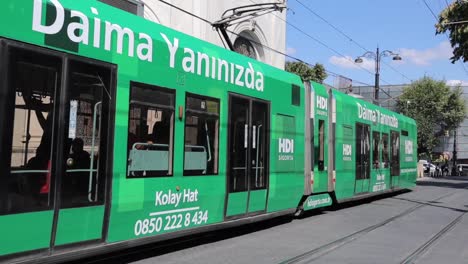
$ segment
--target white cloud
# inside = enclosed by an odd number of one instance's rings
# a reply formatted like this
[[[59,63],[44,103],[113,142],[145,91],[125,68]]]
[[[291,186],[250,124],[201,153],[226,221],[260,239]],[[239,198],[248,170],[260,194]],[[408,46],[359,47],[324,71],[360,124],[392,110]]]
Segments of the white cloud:
[[[334,65],[345,68],[355,69],[364,68],[368,70],[374,70],[375,64],[374,60],[373,59],[363,58],[363,62],[358,64],[354,62],[354,58],[350,56],[340,57],[336,56],[332,56],[331,58],[330,56],[329,62]]]
[[[403,59],[400,61],[392,61],[390,57],[384,60],[387,60],[393,64],[411,64],[419,66],[426,66],[431,65],[431,62],[438,60],[444,60],[448,61],[453,55],[453,50],[448,41],[444,41],[435,47],[422,50],[403,48],[396,51]],[[350,56],[341,57],[337,56],[333,56],[329,58],[329,62],[334,65],[344,68],[356,69],[363,68],[371,71],[375,71],[375,59],[362,57],[363,62],[358,64],[354,62],[354,58]]]
[[[466,80],[447,80],[446,83],[449,86],[468,86],[468,81]]]
[[[286,52],[286,54],[291,55],[297,54],[296,53],[296,49],[295,49],[291,47],[287,47]]]
[[[435,47],[422,50],[402,48],[398,50],[399,54],[402,58],[404,62],[407,62],[413,64],[422,66],[426,66],[430,65],[432,61],[439,60],[447,60],[453,56],[453,49],[448,41],[444,41]]]

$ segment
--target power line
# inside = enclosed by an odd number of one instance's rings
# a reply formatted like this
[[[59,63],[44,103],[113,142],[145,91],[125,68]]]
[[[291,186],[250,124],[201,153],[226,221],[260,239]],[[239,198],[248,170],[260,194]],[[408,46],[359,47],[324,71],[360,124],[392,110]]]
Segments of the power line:
[[[293,24],[274,14],[272,15],[274,15],[279,19],[286,23],[306,36],[310,38],[321,45],[330,50],[341,57],[342,57],[351,62],[355,65],[363,70],[364,70],[372,75],[374,75],[374,73],[363,67],[358,64],[355,64],[354,61],[348,58],[344,55],[333,48],[329,46],[325,43],[314,37],[303,30],[297,26]],[[390,84],[390,83],[382,79],[380,79],[384,82],[388,84]],[[253,0],[250,0],[250,2],[255,3]]]
[[[357,42],[355,41],[348,35],[338,28],[332,24],[327,20],[314,11],[309,7],[298,0],[295,1],[297,2],[310,12],[319,18],[342,35],[349,40],[354,43],[361,48],[366,52],[368,51],[367,49]]]
[[[366,52],[370,52],[365,47],[356,41],[337,27],[314,11],[308,6],[298,0],[295,1],[297,2],[301,5],[307,10],[319,18],[323,21],[342,35],[350,41],[354,43]],[[412,82],[413,80],[409,78],[389,64],[384,61],[382,61],[383,63],[389,67],[394,71],[402,76],[408,80]]]
[[[355,64],[353,60],[350,59],[335,49],[329,46],[325,43],[314,37],[297,26],[277,16],[280,20],[284,21],[284,22],[292,27],[306,36],[310,38],[321,45],[330,50],[341,57],[342,57],[351,62],[358,67],[372,75],[374,75],[374,73],[363,67],[358,64]],[[382,79],[380,79],[384,82],[388,84],[390,83],[386,81]]]
[[[243,37],[244,38],[253,43],[263,47],[273,52],[277,53],[286,57],[305,64],[309,66],[310,67],[314,67],[314,65],[299,58],[290,55],[283,52],[279,51],[264,44],[256,41],[246,36],[242,35],[242,36],[239,34],[229,30],[226,31],[234,35]],[[163,0],[159,0],[159,1],[172,7],[186,14],[196,18],[208,24],[213,25],[211,24],[213,23],[208,20],[194,14],[188,11],[169,3]],[[325,72],[330,75],[337,77],[342,75],[335,73],[325,69]],[[356,81],[355,82],[371,86],[371,85],[366,83],[355,80],[352,81]],[[364,69],[367,71],[367,69],[363,68]]]
[[[167,2],[163,0],[158,0],[161,2],[178,10],[184,13],[194,17],[207,23],[211,25],[213,23],[201,17],[194,14],[179,7]]]

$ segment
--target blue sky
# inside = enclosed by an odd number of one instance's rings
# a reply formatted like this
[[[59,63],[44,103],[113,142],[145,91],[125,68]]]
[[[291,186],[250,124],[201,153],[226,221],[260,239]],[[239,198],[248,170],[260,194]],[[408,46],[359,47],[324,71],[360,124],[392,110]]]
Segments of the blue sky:
[[[411,83],[409,79],[416,80],[426,75],[433,78],[451,83],[463,82],[463,85],[468,85],[468,63],[464,64],[466,71],[460,62],[452,64],[449,59],[452,55],[452,49],[446,35],[435,35],[434,25],[436,21],[423,0],[354,0],[350,1],[342,0],[329,0],[325,1],[311,0],[288,0],[287,23],[287,40],[286,45],[288,54],[312,64],[319,63],[323,64],[328,71],[351,78],[354,86],[369,84],[374,85],[375,63],[373,59],[366,59],[359,65],[367,70],[357,67],[354,63],[355,58],[365,53],[365,49],[375,52],[378,44],[381,51],[390,50],[400,54],[402,61],[393,61],[391,56],[382,58],[380,74],[380,85]],[[436,16],[453,0],[425,0]],[[338,29],[341,33],[336,30],[313,13],[314,12]],[[331,76],[325,82],[333,85],[336,79]],[[306,9],[300,3],[311,9]],[[318,39],[320,43],[312,38]]]

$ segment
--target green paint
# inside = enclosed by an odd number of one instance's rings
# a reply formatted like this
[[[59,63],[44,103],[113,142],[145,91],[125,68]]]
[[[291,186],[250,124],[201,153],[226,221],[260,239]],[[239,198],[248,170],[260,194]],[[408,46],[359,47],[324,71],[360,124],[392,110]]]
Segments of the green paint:
[[[335,193],[338,200],[343,199],[350,198],[359,193],[372,192],[378,192],[388,190],[393,186],[398,186],[410,188],[415,186],[416,173],[417,149],[416,141],[417,131],[415,121],[409,118],[379,107],[364,101],[355,98],[338,91],[332,90],[333,96],[336,100],[336,142],[335,147],[336,159],[336,176]],[[390,168],[385,168],[382,166],[375,168],[371,165],[370,175],[370,179],[366,180],[355,180],[356,161],[356,142],[356,122],[370,125],[371,138],[373,132],[378,132],[381,140],[383,133],[387,133],[390,141],[390,130],[398,131],[400,134],[400,176],[390,177]],[[380,112],[380,117],[386,116],[395,117],[398,121],[398,127],[392,126],[382,118],[378,119],[377,113],[375,123],[369,118],[359,118],[359,109],[358,104],[375,113]],[[345,146],[351,146],[351,153],[345,153],[351,155],[344,155],[344,151]],[[380,151],[379,160],[382,165],[383,162],[382,151]],[[371,146],[370,159],[372,162],[374,154]],[[403,136],[401,133],[403,130],[408,132],[408,136]],[[408,150],[405,149],[406,145],[410,146]]]
[[[61,245],[90,240],[100,239],[102,235],[102,231],[104,214],[104,206],[95,206],[89,207],[67,209],[61,209],[59,213],[57,232],[55,245]]]
[[[253,212],[262,211],[266,209],[266,205],[267,191],[265,190],[256,190],[254,191],[250,191],[249,198],[249,203],[248,212]]]
[[[293,84],[300,87],[300,100],[304,100],[303,86],[299,77],[270,66],[117,9],[95,0],[58,0],[66,9],[66,24],[70,22],[69,13],[73,10],[80,11],[89,19],[89,43],[71,43],[64,26],[58,35],[46,35],[32,30],[33,7],[34,1],[3,0],[0,15],[2,20],[11,22],[8,27],[0,27],[0,37],[110,63],[116,65],[116,98],[113,151],[108,158],[113,159],[110,216],[107,242],[123,241],[162,234],[222,222],[225,216],[232,216],[264,210],[272,212],[296,208],[304,192],[304,104],[292,105],[291,88]],[[129,119],[129,89],[131,80],[176,91],[176,117],[180,106],[185,109],[186,93],[212,97],[220,100],[218,173],[214,175],[183,176],[185,119],[176,118],[174,124],[173,175],[167,177],[126,179],[128,154],[126,145]],[[269,175],[267,190],[226,194],[226,162],[232,153],[227,153],[228,139],[228,96],[230,92],[267,101],[270,106],[270,140]],[[388,115],[395,115],[399,122],[399,130],[405,129],[410,132],[407,138],[401,137],[400,150],[405,151],[405,140],[414,140],[413,152],[400,155],[401,173],[399,185],[407,187],[414,186],[416,162],[416,126],[413,120],[372,105],[334,90],[333,96],[336,100],[336,176],[335,193],[338,199],[353,197],[356,189],[360,192],[364,189],[372,190],[376,183],[384,182],[387,190],[391,185],[389,169],[371,170],[370,183],[355,182],[355,123],[360,122],[371,125],[372,129],[384,133],[389,133],[390,127],[358,118],[357,102]],[[0,216],[0,255],[49,247],[53,213],[49,211],[24,214]],[[56,243],[59,245],[100,238],[103,224],[104,206],[60,210]],[[184,69],[182,61],[187,58],[186,48],[195,54],[204,53],[211,60],[227,62],[229,72],[236,65],[252,71],[257,82],[251,87],[247,87],[245,76],[241,76],[243,86],[223,76],[205,76],[205,68],[191,72]],[[115,34],[109,39],[110,49],[105,49],[105,21],[127,28],[133,32],[134,47],[132,51],[127,37],[123,37],[121,53],[117,49],[118,39]],[[315,161],[313,192],[328,191],[328,162],[328,149],[325,148],[323,170],[319,170]],[[330,110],[316,104],[314,108],[316,115],[314,119],[314,146],[318,148],[318,119],[324,120],[325,143],[331,138],[328,128]],[[331,100],[324,86],[313,83],[314,99]],[[293,152],[280,153],[280,139],[294,140]],[[94,18],[100,18],[101,32],[98,48],[94,46]],[[136,52],[146,44],[152,48],[152,57],[143,57]],[[180,197],[178,203],[161,203],[163,195]],[[320,195],[310,197],[310,203],[316,207],[326,204],[316,201],[326,198]],[[343,154],[344,144],[352,146],[350,158]],[[168,47],[178,44],[175,55]],[[208,72],[217,74],[217,68],[209,67]],[[97,8],[99,15],[93,14],[90,7]],[[54,11],[46,11],[50,21]],[[152,43],[147,39],[141,38],[141,34],[147,34]],[[377,180],[377,174],[384,175],[384,179]],[[46,22],[44,13],[41,21]]]
[[[44,212],[25,213],[21,214],[5,215],[0,217],[0,255],[4,255],[24,251],[40,249],[49,247],[52,227],[53,211],[42,211]]]
[[[227,207],[226,216],[232,216],[237,215],[244,214],[248,211],[247,210],[248,192],[239,192],[235,193],[230,193],[228,196],[228,200]]]
[[[327,90],[327,88],[322,85],[313,83],[312,87],[314,94],[314,111],[315,115],[314,120],[314,169],[314,174],[313,193],[327,192],[329,179],[328,169],[329,161],[328,163],[329,130],[329,113],[328,104],[330,99]],[[323,127],[323,140],[322,149],[323,147],[322,158],[323,162],[320,161],[320,123]]]

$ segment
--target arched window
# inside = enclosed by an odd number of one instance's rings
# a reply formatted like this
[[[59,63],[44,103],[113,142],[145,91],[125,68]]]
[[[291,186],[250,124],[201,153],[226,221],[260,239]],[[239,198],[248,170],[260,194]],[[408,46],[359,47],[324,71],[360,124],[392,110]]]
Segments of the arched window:
[[[246,38],[242,36],[240,36],[235,40],[234,45],[234,50],[239,53],[254,59],[257,59],[257,55],[254,47],[252,43]]]

